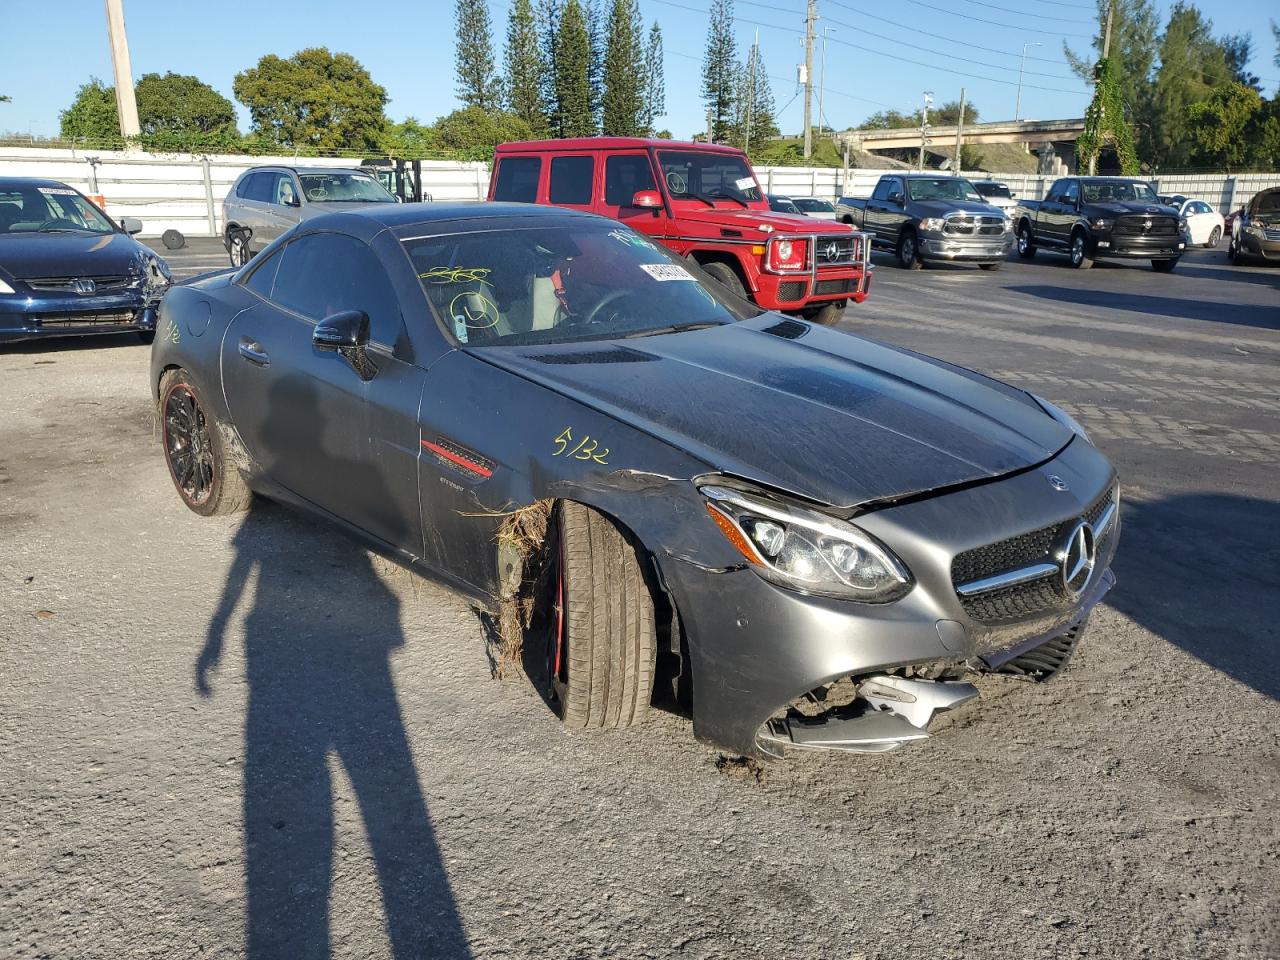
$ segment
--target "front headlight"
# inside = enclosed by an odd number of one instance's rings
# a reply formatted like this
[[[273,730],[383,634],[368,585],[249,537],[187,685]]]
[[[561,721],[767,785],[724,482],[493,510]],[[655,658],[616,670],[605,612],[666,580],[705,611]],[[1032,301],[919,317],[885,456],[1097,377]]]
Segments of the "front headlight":
[[[946,222],[945,218],[924,218],[920,220],[918,225],[920,230],[928,232],[942,232]]]
[[[1029,396],[1051,417],[1068,428],[1074,433],[1086,441],[1090,442],[1087,433],[1079,422],[1064,410],[1051,402],[1033,393],[1028,392]]]
[[[910,590],[914,581],[903,563],[889,549],[865,531],[839,519],[727,487],[708,485],[699,488],[707,501],[706,508],[721,531],[762,577],[803,592],[871,603],[886,603],[900,598]]]
[[[1179,229],[1181,233],[1185,234],[1189,233],[1189,224],[1186,218],[1179,218]]]
[[[1096,230],[1107,231],[1111,230],[1114,225],[1114,219],[1108,218],[1096,218],[1090,221],[1091,227]]]
[[[15,289],[0,277],[0,294],[11,294],[15,293]]]
[[[170,282],[172,278],[171,270],[166,261],[158,257],[151,257],[149,260],[149,268],[154,277],[162,278],[166,282]]]

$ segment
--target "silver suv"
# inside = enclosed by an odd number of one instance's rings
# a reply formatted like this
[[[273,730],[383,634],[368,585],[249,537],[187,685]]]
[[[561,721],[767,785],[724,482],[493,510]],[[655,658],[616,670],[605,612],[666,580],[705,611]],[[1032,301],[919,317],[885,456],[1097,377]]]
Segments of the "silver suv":
[[[370,203],[395,203],[395,199],[373,176],[361,170],[348,168],[263,166],[250,168],[240,175],[223,201],[224,242],[233,266],[240,267],[264,247],[293,226],[305,219]]]

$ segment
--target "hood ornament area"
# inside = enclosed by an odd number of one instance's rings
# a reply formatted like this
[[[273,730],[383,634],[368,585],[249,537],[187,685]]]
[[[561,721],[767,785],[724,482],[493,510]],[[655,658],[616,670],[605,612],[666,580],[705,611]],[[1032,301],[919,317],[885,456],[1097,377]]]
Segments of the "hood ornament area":
[[[1061,492],[1065,492],[1069,490],[1069,486],[1063,479],[1056,475],[1052,475],[1047,478],[1050,485],[1055,491]]]
[[[1072,530],[1057,553],[1060,575],[1060,584],[1065,594],[1073,600],[1079,597],[1090,583],[1096,563],[1096,539],[1093,527],[1086,521],[1081,521]]]

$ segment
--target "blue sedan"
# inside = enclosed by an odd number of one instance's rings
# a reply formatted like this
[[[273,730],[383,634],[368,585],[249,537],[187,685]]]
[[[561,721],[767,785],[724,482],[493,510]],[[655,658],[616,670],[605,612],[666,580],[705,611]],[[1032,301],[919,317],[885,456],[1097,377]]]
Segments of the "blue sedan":
[[[0,344],[44,337],[135,331],[147,343],[154,336],[157,303],[171,282],[170,270],[163,260],[131,236],[141,230],[141,222],[125,217],[119,225],[73,188],[57,181],[32,178],[0,178]]]

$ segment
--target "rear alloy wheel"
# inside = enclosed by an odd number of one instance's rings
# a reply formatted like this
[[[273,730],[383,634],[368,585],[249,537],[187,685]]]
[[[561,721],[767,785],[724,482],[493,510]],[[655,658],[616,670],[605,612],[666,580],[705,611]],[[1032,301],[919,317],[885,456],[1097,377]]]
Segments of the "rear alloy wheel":
[[[923,265],[920,255],[917,237],[913,231],[907,230],[902,233],[898,241],[897,254],[899,264],[902,268],[910,270],[920,270]]]
[[[826,303],[818,307],[803,311],[801,315],[807,320],[818,325],[833,326],[837,324],[843,315],[846,305],[846,301],[837,301]]]
[[[1152,260],[1152,266],[1155,271],[1165,273],[1172,272],[1178,263],[1179,258],[1167,258],[1165,259],[1156,259]]]
[[[228,251],[232,267],[239,268],[248,263],[251,255],[249,250],[247,234],[241,230],[233,230],[228,235]]]
[[[743,299],[750,299],[745,287],[737,273],[727,264],[720,262],[711,262],[703,265],[702,269],[721,284],[728,288],[730,292]]]
[[[1215,249],[1219,244],[1222,237],[1222,232],[1221,228],[1215,226],[1212,230],[1206,243],[1205,247],[1209,249]]]
[[[555,512],[555,548],[559,560],[550,578],[554,607],[549,623],[546,661],[552,705],[566,726],[578,729],[612,729],[636,725],[645,715],[651,701],[656,650],[656,634],[653,602],[634,543],[623,530],[598,511],[576,502],[562,501]]]
[[[193,511],[203,516],[227,514],[245,509],[250,503],[252,495],[239,472],[227,457],[222,433],[202,403],[199,392],[184,369],[175,369],[167,372],[161,380],[159,410],[161,438],[170,475],[184,503]]]
[[[1036,254],[1037,249],[1032,240],[1030,226],[1024,222],[1019,226],[1016,238],[1017,250],[1020,257],[1024,259],[1032,259]]]
[[[1082,230],[1077,230],[1072,237],[1070,251],[1070,261],[1073,267],[1080,269],[1090,269],[1094,264],[1094,259],[1088,255],[1088,243],[1086,235]]]

